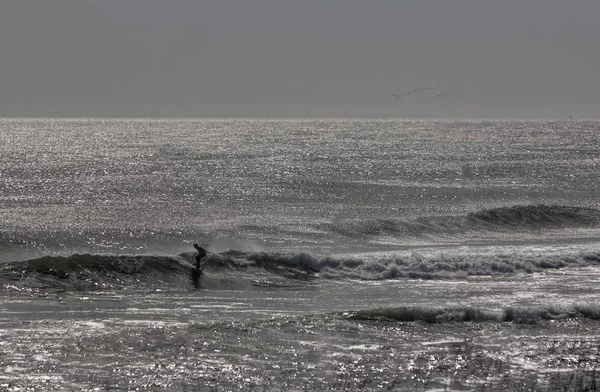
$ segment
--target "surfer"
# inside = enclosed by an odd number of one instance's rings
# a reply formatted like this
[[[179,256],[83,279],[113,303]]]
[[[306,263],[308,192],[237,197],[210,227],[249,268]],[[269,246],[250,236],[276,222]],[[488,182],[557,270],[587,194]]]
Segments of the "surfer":
[[[200,262],[202,258],[206,256],[207,252],[207,251],[196,243],[192,246],[198,251],[198,253],[195,257],[196,263],[196,268],[199,269],[200,269]]]
[[[198,251],[198,253],[195,257],[196,263],[196,268],[192,270],[192,283],[196,289],[200,288],[200,277],[202,273],[202,271],[200,268],[200,263],[202,258],[206,256],[207,252],[207,251],[196,243],[192,246]]]

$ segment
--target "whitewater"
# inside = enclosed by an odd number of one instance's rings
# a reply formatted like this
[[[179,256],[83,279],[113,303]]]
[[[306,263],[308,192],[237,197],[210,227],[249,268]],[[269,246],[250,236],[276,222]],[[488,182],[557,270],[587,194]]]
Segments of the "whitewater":
[[[596,391],[600,358],[600,120],[243,119],[0,119],[0,391],[136,390],[141,391],[364,391],[396,390],[465,391]],[[199,290],[193,288],[194,242],[207,249]]]

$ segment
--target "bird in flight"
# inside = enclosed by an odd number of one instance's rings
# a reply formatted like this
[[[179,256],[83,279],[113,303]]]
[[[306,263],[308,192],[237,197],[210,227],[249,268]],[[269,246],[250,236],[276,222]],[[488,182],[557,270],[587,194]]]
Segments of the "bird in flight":
[[[442,87],[440,86],[431,86],[429,87],[423,87],[414,89],[399,95],[397,94],[393,94],[393,95],[396,99],[400,99],[401,98],[417,92],[429,90],[439,89]]]

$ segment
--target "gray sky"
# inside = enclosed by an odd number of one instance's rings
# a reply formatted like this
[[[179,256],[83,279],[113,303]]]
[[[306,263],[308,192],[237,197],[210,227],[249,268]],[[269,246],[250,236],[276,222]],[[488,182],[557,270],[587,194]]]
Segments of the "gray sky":
[[[336,116],[535,117],[600,117],[600,0],[587,0],[159,0],[0,0],[0,116]],[[396,99],[393,95],[428,86],[442,86]]]

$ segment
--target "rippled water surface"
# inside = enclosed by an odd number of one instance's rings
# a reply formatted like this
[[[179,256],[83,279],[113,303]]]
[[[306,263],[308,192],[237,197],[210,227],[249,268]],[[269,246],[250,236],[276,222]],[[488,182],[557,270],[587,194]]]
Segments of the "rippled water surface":
[[[577,371],[578,377],[592,378],[591,372],[598,365],[600,340],[597,321],[567,317],[575,306],[595,306],[599,293],[597,269],[519,276],[519,280],[482,278],[456,281],[348,282],[309,283],[287,288],[247,286],[230,283],[227,289],[207,287],[199,291],[178,291],[59,293],[35,297],[19,295],[1,297],[0,335],[1,384],[5,390],[15,391],[25,387],[54,390],[76,390],[89,387],[111,390],[211,390],[247,390],[250,386],[268,390],[342,390],[347,387],[356,390],[376,390],[389,386],[397,390],[417,388],[476,388],[482,381],[497,389],[515,388],[525,380],[538,380],[538,387],[550,388],[550,382],[567,384],[568,378],[560,379],[562,372]],[[509,308],[521,314],[517,321],[479,320],[466,322],[456,316],[465,306],[501,317]],[[356,310],[391,309],[405,307],[418,321],[399,321],[392,318],[364,317]],[[564,293],[564,287],[574,287],[570,293]],[[437,308],[437,316],[426,315]]]
[[[580,391],[597,389],[600,354],[600,206],[598,196],[600,177],[599,121],[394,120],[94,119],[0,119],[0,391],[138,390],[143,391],[312,391],[331,390]],[[195,241],[208,249],[199,291],[191,285]]]

